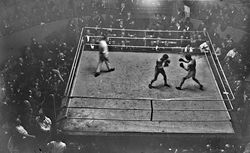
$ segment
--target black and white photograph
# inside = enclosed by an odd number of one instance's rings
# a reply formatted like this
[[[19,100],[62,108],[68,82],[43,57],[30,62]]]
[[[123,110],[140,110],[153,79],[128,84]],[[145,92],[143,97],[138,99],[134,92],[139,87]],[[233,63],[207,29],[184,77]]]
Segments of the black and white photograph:
[[[0,153],[250,153],[250,0],[0,0]]]

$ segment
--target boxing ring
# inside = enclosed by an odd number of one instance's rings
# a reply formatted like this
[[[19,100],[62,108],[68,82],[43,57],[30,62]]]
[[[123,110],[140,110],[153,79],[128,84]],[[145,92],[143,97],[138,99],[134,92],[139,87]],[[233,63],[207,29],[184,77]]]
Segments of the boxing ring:
[[[109,36],[111,49],[110,56],[111,64],[117,69],[113,72],[103,72],[99,77],[94,77],[94,74],[98,58],[98,53],[95,48],[89,45],[96,46],[96,43],[91,42],[91,38],[96,40],[100,35],[87,36],[85,32],[88,29],[98,31],[98,30],[109,31],[111,29],[99,29],[90,27],[86,27],[82,31],[79,41],[75,58],[68,83],[65,91],[65,95],[57,122],[60,129],[65,133],[72,135],[114,135],[138,134],[142,135],[149,134],[158,134],[162,135],[172,133],[213,134],[235,134],[231,113],[233,110],[232,100],[234,100],[234,96],[221,67],[213,48],[208,52],[202,54],[198,48],[192,53],[197,62],[197,78],[204,86],[204,91],[200,90],[191,79],[186,81],[181,91],[175,89],[179,84],[186,72],[179,67],[178,59],[184,56],[183,51],[184,46],[178,42],[184,38],[178,39],[180,32],[168,31],[164,31],[167,33],[173,32],[176,35],[161,35],[161,38],[147,37],[147,32],[165,33],[161,31],[129,30],[112,29],[112,31],[125,32],[129,31],[138,32],[137,37],[121,37],[117,35]],[[163,52],[167,52],[171,61],[170,66],[165,69],[171,88],[164,87],[162,76],[159,76],[154,89],[149,89],[148,85],[154,74],[155,60],[161,56]],[[207,32],[202,41],[205,39],[211,41]],[[164,41],[176,41],[176,43],[170,43]],[[191,39],[186,38],[185,41],[191,41]],[[137,42],[137,44],[131,44],[131,42]],[[128,39],[130,44],[126,43]]]

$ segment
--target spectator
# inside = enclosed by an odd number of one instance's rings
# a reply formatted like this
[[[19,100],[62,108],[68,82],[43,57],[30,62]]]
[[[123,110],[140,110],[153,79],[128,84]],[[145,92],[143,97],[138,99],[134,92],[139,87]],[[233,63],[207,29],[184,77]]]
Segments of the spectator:
[[[30,135],[26,129],[21,125],[21,121],[18,117],[16,120],[16,124],[14,128],[14,133],[10,139],[8,146],[9,150],[12,152],[13,150],[17,150],[21,152],[22,153],[28,152],[29,149],[30,151],[31,146],[30,148],[30,143],[27,143],[31,141],[30,140],[29,138],[31,138],[33,139],[37,137],[33,135]]]
[[[221,45],[222,41],[221,43],[221,39],[218,33],[214,32],[211,36],[212,41],[218,45]]]
[[[112,14],[109,14],[106,18],[104,22],[104,26],[110,28],[114,28],[115,24],[116,24],[116,20]]]
[[[0,125],[2,125],[8,122],[9,121],[8,117],[9,118],[11,114],[10,113],[11,110],[9,109],[11,109],[8,103],[6,102],[4,102],[0,104]]]
[[[80,5],[77,9],[78,14],[80,14],[80,17],[84,17],[85,16],[87,12],[86,11],[86,7],[87,7],[85,3],[82,1],[80,4]]]
[[[236,56],[237,52],[236,47],[233,47],[232,49],[227,52],[229,53],[227,53],[225,58],[224,61],[230,61],[231,60]]]
[[[120,17],[118,18],[123,19],[124,19],[124,18],[126,15],[128,11],[128,7],[127,9],[125,2],[123,2],[120,4],[119,13]]]
[[[222,52],[221,53],[221,48],[219,47],[215,44],[213,44],[214,50],[215,48],[215,54],[219,57],[217,58],[221,58]]]
[[[116,26],[116,28],[123,29],[125,28],[124,23],[124,22],[121,18]]]
[[[201,31],[203,31],[204,27],[205,29],[206,27],[204,22],[201,22],[199,25],[198,29],[196,30]]]
[[[199,47],[202,52],[209,52],[210,51],[209,42],[210,41],[206,41],[202,43]]]
[[[52,69],[52,70],[59,78],[63,83],[64,81],[64,80],[59,70],[57,69]]]
[[[55,141],[52,141],[47,144],[47,146],[49,153],[64,153],[66,149],[66,144],[63,142],[62,141],[61,135],[57,135]]]
[[[38,148],[47,148],[44,146],[44,142],[45,142],[50,138],[51,132],[51,127],[52,123],[50,119],[51,118],[49,118],[42,113],[44,112],[40,112],[39,116],[38,116],[35,118],[37,126],[38,131],[37,134],[38,144]]]
[[[224,39],[225,48],[229,49],[231,46],[232,48],[232,46],[234,42],[231,36],[232,35],[227,34],[225,40]]]
[[[184,49],[184,52],[187,53],[192,53],[193,51],[193,49],[189,43]]]
[[[242,153],[250,153],[250,143],[248,143],[245,148],[244,152]]]
[[[38,124],[39,128],[41,131],[41,132],[45,134],[45,133],[47,134],[51,131],[51,127],[52,123],[50,119],[42,113],[40,113],[39,116],[36,117],[36,120]]]
[[[190,20],[190,18],[187,18],[184,24],[185,24],[185,29],[188,31],[193,31],[193,25]]]
[[[103,17],[97,12],[99,11],[95,11],[93,14],[92,19],[91,17],[90,25],[96,27],[101,27],[103,23]]]
[[[31,122],[33,110],[31,105],[29,101],[27,100],[25,100],[21,102],[19,106],[20,110],[19,111],[21,114],[21,120],[23,123],[24,127],[29,128],[31,127]],[[18,121],[17,123],[19,123]]]
[[[135,22],[133,18],[132,17],[131,12],[127,12],[127,18],[126,16],[124,23],[125,21],[125,28],[128,29],[135,29]]]

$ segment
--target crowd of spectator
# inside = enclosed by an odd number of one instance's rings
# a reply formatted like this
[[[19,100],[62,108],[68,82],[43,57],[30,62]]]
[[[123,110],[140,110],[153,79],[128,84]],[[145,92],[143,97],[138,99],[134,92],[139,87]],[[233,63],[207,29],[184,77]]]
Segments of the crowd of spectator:
[[[246,88],[245,82],[249,74],[250,70],[250,66],[248,50],[249,46],[249,34],[246,32],[244,36],[237,42],[234,39],[232,35],[228,34],[224,37],[220,37],[219,30],[224,32],[228,27],[231,27],[241,29],[248,31],[249,17],[248,19],[249,12],[248,8],[244,6],[227,3],[218,4],[210,3],[204,3],[196,1],[192,3],[191,7],[193,11],[191,14],[192,18],[200,19],[201,22],[197,30],[202,31],[208,31],[211,38],[213,44],[211,44],[214,49],[226,75],[233,92],[236,98],[233,102],[234,107],[241,115],[249,108],[247,102],[249,94],[245,92]],[[242,120],[242,116],[239,119]]]
[[[1,91],[4,92],[3,104],[1,102],[1,118],[0,123],[2,130],[11,136],[8,146],[9,150],[18,150],[25,153],[27,148],[30,149],[30,142],[34,141],[29,139],[35,139],[38,145],[43,144],[51,135],[53,128],[53,123],[55,120],[55,112],[54,111],[60,107],[73,61],[76,48],[76,41],[76,29],[74,26],[73,22],[70,22],[68,28],[57,33],[53,33],[52,36],[49,36],[45,43],[40,43],[33,37],[29,46],[25,46],[20,57],[11,57],[3,66],[1,72],[1,77],[4,82],[4,86]],[[34,146],[40,148],[43,146]]]
[[[149,21],[140,22],[136,22],[134,13],[136,13],[136,7],[132,7],[134,6],[132,1],[122,1],[113,6],[118,7],[110,9],[107,5],[107,1],[103,0],[96,0],[91,2],[84,0],[80,0],[76,1],[72,0],[66,1],[61,4],[56,1],[50,0],[40,1],[38,0],[33,2],[26,0],[28,1],[16,1],[14,5],[2,10],[0,33],[2,35],[7,35],[17,31],[31,27],[37,25],[43,24],[57,20],[75,17],[79,17],[79,21],[85,21],[88,15],[88,26],[94,26],[116,28],[136,29],[142,25],[142,28],[155,29],[160,29],[181,30],[184,28],[192,30],[192,26],[189,21],[184,25],[185,20],[180,20],[180,21],[173,16],[172,17],[162,14],[156,14],[154,19],[148,24]],[[3,4],[2,8],[6,7]]]
[[[161,142],[157,143],[153,143],[153,144],[149,142],[150,145],[155,147],[151,149],[149,149],[154,151],[154,149],[159,152],[163,151],[166,153],[242,153],[242,152],[246,153],[248,152],[244,152],[244,146],[238,146],[226,143],[223,145],[217,146],[219,145],[214,145],[210,143],[208,143],[204,145],[193,145],[187,146],[179,145],[177,146],[176,144],[171,146],[167,143]],[[69,143],[71,144],[67,145],[71,147],[73,152],[75,153],[90,152],[112,152],[106,146],[102,145],[97,142],[93,142],[92,144],[87,144],[89,145],[78,143]],[[127,152],[132,151],[128,148]]]
[[[245,6],[244,3],[240,5],[240,4],[220,3],[204,3],[197,1],[190,7],[192,7],[193,13],[191,13],[192,18],[194,18],[204,20],[205,24],[209,26],[213,24],[214,23],[218,25],[220,25],[220,28],[223,32],[229,26],[241,29],[248,30],[247,25],[249,22],[249,11],[248,7]]]
[[[34,37],[30,46],[25,46],[22,51],[22,56],[18,57],[12,57],[2,66],[1,73],[1,78],[3,78],[4,86],[2,90],[5,96],[0,107],[1,111],[0,120],[1,130],[1,135],[9,135],[8,150],[18,150],[26,153],[31,141],[34,145],[38,149],[44,148],[44,142],[48,141],[53,131],[53,126],[55,119],[54,114],[54,110],[60,107],[66,85],[76,49],[76,37],[79,32],[78,26],[87,26],[126,29],[170,30],[175,30],[182,31],[181,35],[175,36],[181,39],[200,40],[206,36],[206,31],[210,34],[217,56],[221,62],[236,97],[234,104],[240,113],[244,108],[244,100],[247,99],[244,90],[245,80],[249,74],[249,68],[250,64],[248,60],[247,50],[247,46],[248,37],[244,37],[239,43],[235,43],[231,35],[227,35],[226,38],[221,38],[215,29],[219,24],[222,31],[228,26],[239,27],[239,25],[246,25],[248,21],[248,15],[245,10],[242,10],[235,7],[228,6],[224,8],[220,6],[199,7],[198,11],[199,17],[203,20],[196,30],[189,18],[185,18],[184,10],[178,10],[177,15],[168,16],[167,14],[155,14],[154,18],[145,21],[142,28],[140,23],[135,17],[136,9],[133,5],[132,1],[121,1],[117,4],[118,8],[111,11],[107,10],[107,5],[104,0],[86,1],[87,0],[75,1],[71,0],[67,1],[66,7],[62,7],[52,0],[46,0],[42,1],[36,0],[36,1],[27,3],[18,1],[12,6],[14,9],[2,16],[0,31],[1,35],[7,35],[19,30],[61,19],[77,17],[77,23],[71,19],[66,30],[50,37],[45,43],[40,43]],[[243,147],[227,144],[224,146],[213,146],[209,144],[203,147],[178,148],[174,149],[169,148],[168,152],[204,152],[208,153],[217,152],[233,153],[243,152]],[[135,32],[114,34],[115,33],[109,30],[108,35],[123,37],[128,36],[133,37],[137,36]],[[68,143],[76,153],[84,151],[83,144]],[[65,144],[58,139],[48,144],[49,148],[58,142],[65,150]],[[146,36],[156,38],[165,36],[158,33],[153,33]],[[204,31],[200,35],[196,32],[190,33],[185,31],[194,31]],[[86,35],[97,35],[86,30]],[[184,48],[185,46],[192,47],[192,44],[181,44]],[[148,43],[153,46],[158,42]],[[234,16],[234,20],[230,19]]]
[[[121,0],[116,3],[115,7],[111,8],[106,0],[95,0],[90,2],[85,0],[70,0],[62,2],[62,3],[55,0],[33,1],[25,0],[27,1],[20,1],[16,0],[11,6],[7,7],[2,3],[2,10],[0,34],[5,35],[36,25],[42,24],[61,19],[76,17],[83,18],[87,15],[91,17],[87,25],[94,26],[111,27],[136,29],[134,14],[139,8],[134,1],[130,0],[126,1]],[[204,3],[197,1],[191,5],[192,12],[190,17],[203,20],[208,27],[214,23],[219,25],[223,32],[228,26],[239,28],[243,28],[244,30],[248,30],[247,25],[249,19],[248,16],[248,8],[240,6],[226,3],[214,5],[213,3]],[[149,24],[144,23],[142,28],[157,29],[178,29],[182,27],[182,21],[178,18],[184,14],[181,10],[177,12],[178,16],[168,16],[169,13],[156,15],[154,21]],[[188,23],[185,25],[192,29],[191,25]],[[177,23],[172,22],[177,19]]]
[[[226,35],[225,38],[221,37],[220,36],[215,29],[212,28],[207,26],[210,34],[211,39],[213,43],[213,47],[226,75],[233,92],[236,98],[233,101],[234,106],[236,110],[241,111],[245,111],[244,109],[248,109],[247,104],[248,97],[250,96],[249,94],[245,92],[246,88],[245,83],[246,80],[249,75],[250,70],[249,53],[248,55],[249,42],[248,44],[249,39],[249,35],[245,35],[239,42],[235,42],[234,38],[229,34]]]
[[[0,31],[1,35],[6,35],[37,25],[41,24],[68,17],[66,16],[62,16],[68,14],[66,13],[62,13],[62,10],[56,5],[54,1],[48,1],[50,0],[42,1],[31,1],[25,0],[27,1],[14,1],[16,2],[8,7],[6,7],[2,2],[2,7],[1,26]]]

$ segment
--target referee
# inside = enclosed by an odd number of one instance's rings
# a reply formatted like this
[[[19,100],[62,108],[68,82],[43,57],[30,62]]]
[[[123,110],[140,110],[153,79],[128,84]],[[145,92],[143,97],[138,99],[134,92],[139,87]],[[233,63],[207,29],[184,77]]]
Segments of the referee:
[[[115,68],[112,68],[110,64],[108,54],[109,54],[107,42],[107,37],[105,36],[103,36],[99,43],[99,60],[96,71],[94,76],[96,77],[100,75],[101,67],[103,63],[105,63],[107,67],[109,73],[110,72],[115,70]]]

